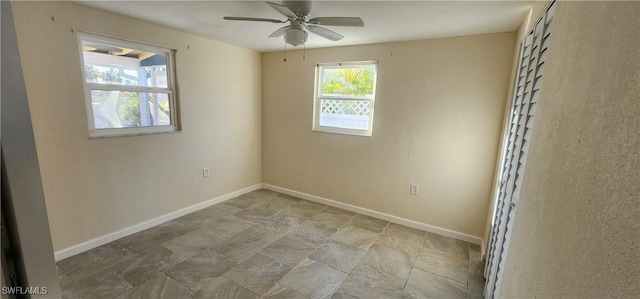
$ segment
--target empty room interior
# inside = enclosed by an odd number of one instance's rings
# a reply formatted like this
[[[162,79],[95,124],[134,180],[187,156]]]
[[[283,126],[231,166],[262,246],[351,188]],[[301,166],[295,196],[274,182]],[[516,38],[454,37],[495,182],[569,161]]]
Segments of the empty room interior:
[[[640,288],[640,2],[498,1],[287,1],[2,1],[2,297],[74,298],[639,298]]]

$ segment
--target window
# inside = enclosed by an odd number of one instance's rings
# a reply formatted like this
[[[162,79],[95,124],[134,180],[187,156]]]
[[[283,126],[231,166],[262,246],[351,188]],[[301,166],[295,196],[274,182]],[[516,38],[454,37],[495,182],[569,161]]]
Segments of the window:
[[[175,74],[173,64],[174,51],[166,49],[87,34],[78,33],[82,69],[88,118],[90,137],[103,137],[171,132],[179,129],[176,111]]]
[[[316,68],[316,83],[314,101],[314,111],[313,130],[318,131],[365,136],[371,136],[372,134],[376,79],[376,62],[372,61],[365,62],[353,62],[322,64],[318,64]]]

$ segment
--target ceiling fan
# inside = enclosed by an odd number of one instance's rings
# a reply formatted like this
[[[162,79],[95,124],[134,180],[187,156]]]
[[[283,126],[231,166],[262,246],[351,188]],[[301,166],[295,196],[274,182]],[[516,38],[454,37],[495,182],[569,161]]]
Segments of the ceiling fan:
[[[275,19],[271,19],[247,17],[238,17],[226,16],[222,19],[228,20],[251,21],[278,23],[290,23],[289,25],[281,28],[272,33],[269,37],[278,37],[284,35],[285,42],[293,46],[303,45],[306,41],[308,36],[307,30],[332,41],[337,41],[345,37],[337,33],[319,25],[330,26],[337,26],[360,27],[364,26],[363,20],[357,17],[322,17],[310,18],[311,1],[282,1],[282,4],[267,1],[266,3],[286,17],[288,19],[284,21]]]

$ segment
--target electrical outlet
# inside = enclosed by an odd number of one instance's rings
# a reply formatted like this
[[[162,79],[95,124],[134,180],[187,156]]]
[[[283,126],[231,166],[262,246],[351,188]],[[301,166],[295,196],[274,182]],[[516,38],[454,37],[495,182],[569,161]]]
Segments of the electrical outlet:
[[[209,177],[210,175],[210,171],[209,167],[204,167],[203,170],[203,177]]]
[[[415,184],[411,184],[410,187],[410,194],[413,195],[418,195],[419,187],[419,185]]]

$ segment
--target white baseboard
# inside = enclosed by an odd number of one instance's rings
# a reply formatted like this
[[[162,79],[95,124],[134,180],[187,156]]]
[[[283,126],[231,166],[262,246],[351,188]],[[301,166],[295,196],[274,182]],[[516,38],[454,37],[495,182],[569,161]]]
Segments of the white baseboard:
[[[227,200],[252,191],[262,188],[262,184],[257,184],[252,186],[216,197],[212,199],[163,215],[123,229],[118,231],[107,234],[67,248],[55,252],[54,255],[56,262],[72,256],[89,250],[116,240],[141,231],[155,226],[177,218]]]
[[[419,222],[381,212],[360,207],[344,203],[321,197],[281,187],[263,183],[261,187],[274,191],[312,201],[324,204],[338,208],[358,213],[385,220],[398,224],[445,236],[453,238],[475,244],[481,245],[483,241],[482,238],[475,236],[447,229]]]
[[[483,244],[482,238],[443,228],[376,211],[340,202],[325,198],[269,184],[257,184],[252,186],[216,197],[212,199],[140,223],[87,241],[55,252],[54,255],[56,262],[127,236],[161,224],[174,219],[225,201],[246,193],[263,188],[289,195],[358,213],[429,232],[438,234],[476,244]]]

